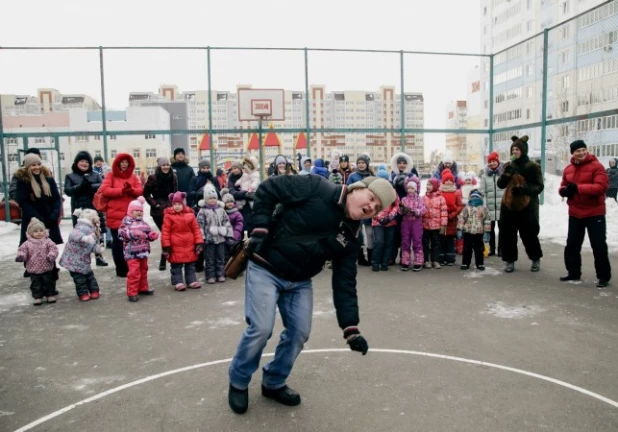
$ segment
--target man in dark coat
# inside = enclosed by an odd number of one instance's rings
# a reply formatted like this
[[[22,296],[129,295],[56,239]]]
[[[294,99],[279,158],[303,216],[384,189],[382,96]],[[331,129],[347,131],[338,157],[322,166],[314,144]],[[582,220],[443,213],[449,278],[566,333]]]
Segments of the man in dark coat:
[[[544,181],[540,165],[530,160],[528,156],[528,137],[524,136],[520,138],[514,137],[511,147],[511,162],[506,163],[497,182],[498,187],[506,190],[503,196],[500,213],[500,226],[502,231],[500,235],[502,246],[502,258],[506,263],[505,272],[510,273],[514,271],[514,264],[518,257],[517,239],[518,232],[525,247],[526,253],[532,262],[530,270],[537,273],[540,269],[540,260],[543,255],[538,237],[540,229],[539,218],[539,196],[544,188]]]
[[[570,150],[572,155],[571,164],[564,169],[559,194],[567,199],[567,203],[569,207],[569,224],[567,242],[564,252],[564,260],[568,274],[560,278],[561,281],[579,280],[581,276],[581,249],[585,234],[587,230],[594,257],[598,289],[607,287],[611,278],[611,267],[608,256],[608,248],[606,240],[606,215],[605,196],[609,182],[607,174],[603,166],[594,155],[588,153],[586,143],[582,140],[576,140],[570,144]]]
[[[178,191],[188,193],[189,191],[191,179],[195,177],[195,173],[192,167],[188,165],[184,149],[179,147],[174,150],[173,161],[171,165],[172,168],[177,177],[178,183]]]
[[[263,367],[262,395],[285,405],[299,405],[301,396],[286,385],[287,378],[310,333],[313,299],[311,278],[320,273],[326,260],[332,260],[333,278],[333,297],[339,326],[343,329],[343,336],[352,350],[366,354],[368,347],[366,340],[360,335],[356,283],[356,260],[360,246],[358,239],[360,220],[372,217],[395,200],[395,192],[387,180],[369,177],[349,186],[337,185],[320,176],[275,176],[264,181],[257,190],[253,210],[253,228],[247,250],[250,259],[246,272],[245,290],[246,294],[245,310],[247,326],[229,370],[229,405],[237,413],[244,413],[248,407],[248,386],[252,376],[258,367],[262,352],[273,331],[276,309],[280,311],[284,327],[274,358]]]

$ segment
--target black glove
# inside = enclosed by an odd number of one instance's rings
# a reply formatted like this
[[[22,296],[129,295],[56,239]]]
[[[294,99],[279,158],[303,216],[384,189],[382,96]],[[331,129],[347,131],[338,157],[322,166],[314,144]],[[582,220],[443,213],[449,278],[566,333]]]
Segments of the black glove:
[[[568,190],[567,187],[564,187],[559,190],[560,197],[561,196],[566,198],[570,198],[570,195]]]
[[[368,351],[369,347],[367,342],[363,336],[361,336],[360,332],[357,327],[349,327],[344,330],[344,337],[347,341],[347,343],[352,351],[356,351],[361,352],[364,356]]]
[[[247,252],[250,257],[254,254],[259,254],[262,248],[264,243],[268,236],[268,229],[264,228],[254,228],[249,237],[249,242],[247,246]]]
[[[245,194],[245,198],[248,200],[254,200],[255,198],[255,193],[253,192],[248,192]]]
[[[571,198],[576,194],[578,193],[578,188],[577,184],[573,183],[568,183],[566,187],[567,190],[569,194],[569,198],[570,196]]]
[[[88,177],[84,177],[81,184],[80,183],[80,188],[85,189],[89,189],[91,185],[90,181],[86,178]]]
[[[515,173],[515,168],[510,164],[509,164],[504,167],[503,172],[504,174],[509,176]]]

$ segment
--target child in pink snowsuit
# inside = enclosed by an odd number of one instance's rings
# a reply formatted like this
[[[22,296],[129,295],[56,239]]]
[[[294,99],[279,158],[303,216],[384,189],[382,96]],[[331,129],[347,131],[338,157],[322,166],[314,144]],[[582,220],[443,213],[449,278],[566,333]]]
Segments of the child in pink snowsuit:
[[[408,271],[411,263],[411,246],[414,251],[414,262],[413,271],[417,272],[421,270],[424,262],[423,246],[422,242],[423,232],[423,216],[426,210],[423,198],[419,196],[418,192],[420,188],[420,181],[418,177],[414,175],[406,181],[406,189],[407,195],[401,200],[401,211],[403,215],[401,226],[402,247],[401,270]]]

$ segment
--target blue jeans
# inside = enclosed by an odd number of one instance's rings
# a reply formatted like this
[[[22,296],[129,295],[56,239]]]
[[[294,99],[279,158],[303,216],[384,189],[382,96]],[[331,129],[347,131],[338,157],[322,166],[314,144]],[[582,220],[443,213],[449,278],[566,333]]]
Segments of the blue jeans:
[[[248,327],[243,334],[229,370],[230,383],[237,389],[243,390],[248,387],[253,373],[257,370],[262,353],[273,331],[277,306],[281,315],[284,327],[273,359],[263,366],[263,374],[262,385],[269,389],[277,389],[284,386],[296,359],[310,335],[313,304],[312,281],[291,282],[277,276],[250,260],[246,271],[245,292],[245,317]]]

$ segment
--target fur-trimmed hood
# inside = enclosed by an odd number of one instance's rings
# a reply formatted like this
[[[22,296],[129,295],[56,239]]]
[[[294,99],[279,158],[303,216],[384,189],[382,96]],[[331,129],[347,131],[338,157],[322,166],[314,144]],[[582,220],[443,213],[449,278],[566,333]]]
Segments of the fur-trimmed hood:
[[[130,154],[126,153],[119,153],[114,159],[112,165],[112,172],[114,176],[121,178],[129,178],[133,175],[135,168],[135,163],[134,159]],[[129,163],[128,168],[123,172],[120,168],[120,161],[127,159]]]
[[[252,172],[256,170],[257,166],[257,162],[254,157],[249,157],[245,156],[241,161],[241,164]]]
[[[406,168],[403,172],[403,173],[408,174],[410,174],[413,168],[413,161],[411,157],[405,153],[401,152],[397,152],[399,153],[394,154],[390,161],[392,172],[395,173],[399,173],[399,170],[397,166],[397,160],[400,158],[405,158],[407,162],[407,164]]]
[[[28,175],[28,168],[20,167],[14,174],[18,180],[27,183],[31,182],[30,181]],[[42,165],[41,168],[41,174],[42,174],[47,178],[52,177],[52,174],[50,169]]]

